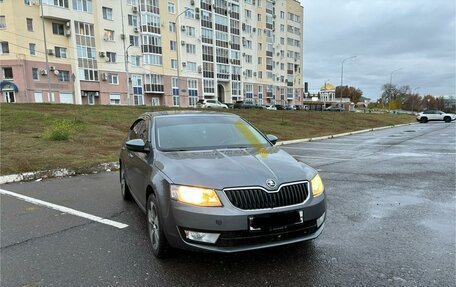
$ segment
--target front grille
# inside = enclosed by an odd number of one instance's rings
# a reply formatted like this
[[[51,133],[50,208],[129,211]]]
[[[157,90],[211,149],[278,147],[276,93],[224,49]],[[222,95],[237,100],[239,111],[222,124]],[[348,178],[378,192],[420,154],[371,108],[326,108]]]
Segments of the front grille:
[[[249,210],[256,209],[274,208],[298,204],[305,201],[309,194],[306,182],[282,186],[278,192],[269,193],[264,190],[259,188],[243,189],[233,189],[225,190],[225,193],[232,204],[241,209],[245,209]]]
[[[216,243],[216,246],[223,247],[232,247],[252,245],[259,244],[263,244],[292,239],[312,234],[316,232],[318,228],[317,229],[316,221],[312,220],[280,231],[268,232],[258,232],[240,231],[222,232],[219,238]]]

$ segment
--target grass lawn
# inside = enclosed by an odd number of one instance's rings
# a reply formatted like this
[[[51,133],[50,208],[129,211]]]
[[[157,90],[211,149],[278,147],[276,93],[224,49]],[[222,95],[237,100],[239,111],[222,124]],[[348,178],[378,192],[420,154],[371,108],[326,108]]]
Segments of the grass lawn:
[[[72,168],[82,171],[97,164],[117,160],[121,141],[125,136],[130,125],[137,116],[148,111],[165,110],[166,108],[110,106],[62,105],[50,104],[8,104],[2,103],[0,107],[1,124],[0,129],[0,174],[3,175],[31,171],[59,168]],[[238,114],[252,123],[263,132],[273,134],[284,140],[314,137],[389,125],[413,122],[415,117],[408,115],[396,115],[326,112],[292,111],[244,110],[227,110],[230,112]],[[50,128],[57,122],[66,119],[72,124],[69,140],[54,141],[49,138]]]

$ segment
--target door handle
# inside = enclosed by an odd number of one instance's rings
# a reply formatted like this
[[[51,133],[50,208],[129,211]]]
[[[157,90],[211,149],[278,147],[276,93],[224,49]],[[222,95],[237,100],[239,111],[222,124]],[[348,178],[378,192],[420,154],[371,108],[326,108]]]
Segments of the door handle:
[[[133,158],[133,154],[132,153],[128,153],[128,157],[131,158]]]

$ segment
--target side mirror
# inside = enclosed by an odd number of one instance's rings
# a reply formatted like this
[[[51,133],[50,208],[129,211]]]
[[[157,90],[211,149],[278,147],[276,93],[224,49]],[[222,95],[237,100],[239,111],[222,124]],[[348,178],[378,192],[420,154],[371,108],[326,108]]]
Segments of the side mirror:
[[[278,139],[275,135],[268,134],[267,137],[268,140],[274,145],[275,145]]]
[[[146,148],[145,142],[141,139],[134,139],[126,142],[126,146],[128,150],[135,152],[140,152],[145,153],[149,152],[149,148],[147,146]]]

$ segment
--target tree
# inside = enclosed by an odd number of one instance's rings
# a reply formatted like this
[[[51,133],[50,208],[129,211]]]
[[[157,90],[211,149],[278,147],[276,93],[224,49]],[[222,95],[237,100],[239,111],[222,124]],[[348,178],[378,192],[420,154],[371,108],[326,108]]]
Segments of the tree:
[[[336,99],[339,98],[343,97],[344,98],[350,98],[350,101],[356,103],[360,101],[363,94],[362,90],[359,89],[351,86],[343,86],[341,90],[341,87],[337,85],[335,93]]]

